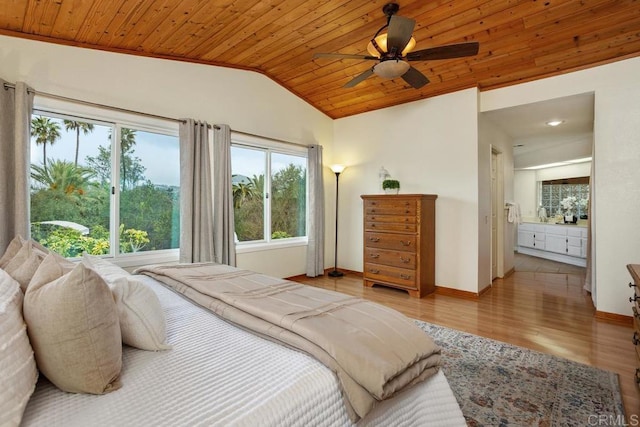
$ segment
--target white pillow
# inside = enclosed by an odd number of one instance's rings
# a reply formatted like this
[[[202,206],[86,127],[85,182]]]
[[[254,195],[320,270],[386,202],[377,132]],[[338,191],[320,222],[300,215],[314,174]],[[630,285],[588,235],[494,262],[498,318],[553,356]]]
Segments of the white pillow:
[[[123,343],[139,349],[155,351],[171,349],[172,347],[166,344],[166,322],[165,315],[157,295],[143,283],[135,279],[127,272],[121,268],[103,259],[84,253],[82,261],[86,266],[95,270],[103,277],[111,289],[117,308]]]
[[[122,268],[100,257],[91,255],[84,253],[81,261],[87,266],[97,271],[100,275],[108,284],[113,282],[118,278],[131,276],[131,274]]]
[[[115,300],[121,329],[123,343],[139,349],[152,351],[172,349],[170,345],[166,344],[166,321],[163,309],[157,296],[150,288],[143,283],[131,277],[115,279],[113,283],[109,284]]]
[[[46,253],[36,248],[33,241],[29,240],[28,241],[24,241],[22,246],[19,250],[9,261],[3,268],[8,273],[19,283],[23,292],[25,292],[31,278],[46,255]]]
[[[30,283],[24,298],[24,318],[27,324],[29,337],[35,353],[38,368],[54,385],[65,391],[79,393],[104,394],[119,388],[118,378],[122,367],[122,352],[121,335],[116,308],[111,291],[104,281],[96,272],[80,263],[68,273],[52,281],[47,281],[56,274],[55,257],[46,257]]]
[[[18,426],[21,420],[28,401],[35,388],[38,377],[38,372],[32,348],[30,344],[22,314],[23,295],[18,283],[7,273],[0,268],[0,385],[0,426]]]

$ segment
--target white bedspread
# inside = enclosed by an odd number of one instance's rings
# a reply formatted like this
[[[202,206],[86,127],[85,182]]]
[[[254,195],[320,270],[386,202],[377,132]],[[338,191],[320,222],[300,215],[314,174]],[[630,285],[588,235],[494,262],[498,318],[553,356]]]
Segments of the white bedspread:
[[[173,346],[172,350],[161,352],[144,351],[124,346],[123,354],[122,389],[102,396],[64,393],[56,388],[45,379],[41,380],[26,409],[22,425],[62,426],[251,426],[347,426],[351,424],[340,395],[337,379],[325,366],[311,357],[261,338],[227,323],[146,276],[137,276],[157,293],[166,312],[169,344]],[[466,426],[465,420],[441,369],[438,374],[394,398],[383,402],[357,424],[365,426]]]

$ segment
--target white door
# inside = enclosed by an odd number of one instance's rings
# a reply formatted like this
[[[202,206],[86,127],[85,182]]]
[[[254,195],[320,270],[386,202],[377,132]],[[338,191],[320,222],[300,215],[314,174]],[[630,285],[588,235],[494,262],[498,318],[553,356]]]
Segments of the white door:
[[[498,277],[498,217],[497,213],[500,206],[498,199],[497,170],[497,153],[492,151],[491,162],[491,198],[492,202],[491,223],[492,255],[491,260],[492,264],[491,268],[492,272],[491,274],[492,280]]]

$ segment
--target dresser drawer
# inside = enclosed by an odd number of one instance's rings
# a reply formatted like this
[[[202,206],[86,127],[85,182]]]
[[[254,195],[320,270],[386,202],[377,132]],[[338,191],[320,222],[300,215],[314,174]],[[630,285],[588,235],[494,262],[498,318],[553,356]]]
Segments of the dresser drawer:
[[[634,309],[638,310],[639,313],[640,311],[640,286],[636,285],[631,288],[635,291],[634,292],[633,296],[629,299],[634,305]]]
[[[408,269],[416,269],[416,255],[412,252],[397,251],[373,248],[365,248],[365,262],[370,262],[378,264],[393,266]]]
[[[416,224],[417,220],[416,221],[416,216],[392,215],[365,215],[365,222],[388,222],[397,223]]]
[[[377,221],[373,222],[365,221],[365,230],[393,231],[394,232],[405,232],[414,233],[417,231],[417,227],[415,223],[389,222],[379,222]]]
[[[415,252],[416,250],[416,235],[411,235],[389,234],[366,231],[364,245],[367,248],[378,248],[396,250]]]
[[[364,266],[364,278],[375,283],[379,282],[383,284],[386,283],[392,283],[393,285],[411,289],[416,289],[416,271],[414,270],[400,268],[367,262]]]
[[[364,211],[366,215],[416,215],[417,209],[416,201],[410,200],[398,200],[394,201],[390,200],[367,200],[365,203],[365,207]]]

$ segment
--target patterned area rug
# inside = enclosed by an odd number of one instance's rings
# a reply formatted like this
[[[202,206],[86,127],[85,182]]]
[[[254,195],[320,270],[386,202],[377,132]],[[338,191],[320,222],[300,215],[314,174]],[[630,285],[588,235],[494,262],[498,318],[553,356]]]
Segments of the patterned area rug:
[[[624,413],[617,374],[554,356],[416,320],[417,324],[443,348],[442,368],[458,401],[469,426],[580,426],[595,425],[596,416],[608,415],[610,420],[624,420]]]

